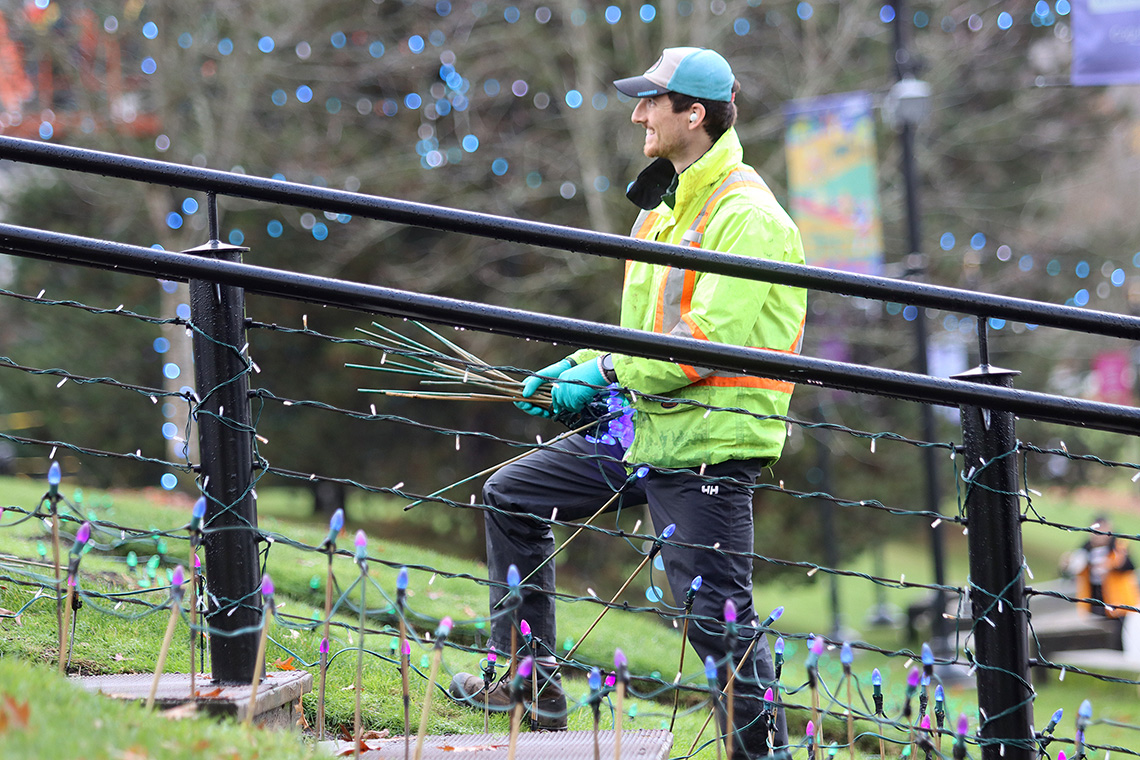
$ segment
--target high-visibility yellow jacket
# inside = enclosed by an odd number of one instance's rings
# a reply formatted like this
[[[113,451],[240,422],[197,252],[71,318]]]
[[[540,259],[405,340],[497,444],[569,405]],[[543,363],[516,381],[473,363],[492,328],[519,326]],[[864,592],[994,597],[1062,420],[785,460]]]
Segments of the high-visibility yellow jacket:
[[[619,383],[634,392],[634,440],[626,455],[626,462],[664,467],[696,467],[730,460],[779,458],[786,436],[786,423],[777,417],[787,414],[793,383],[632,356],[614,356],[614,367]],[[620,324],[625,327],[728,344],[799,353],[806,312],[806,293],[803,289],[627,260],[622,297]],[[754,170],[742,162],[743,152],[735,129],[730,129],[696,162],[679,175],[673,207],[665,203],[641,214],[632,232],[638,238],[794,263],[804,263],[802,241],[795,225]],[[701,406],[646,399],[640,394],[692,400]],[[570,356],[575,363],[595,358],[598,351],[582,350]],[[712,410],[708,407],[747,410],[750,414]]]

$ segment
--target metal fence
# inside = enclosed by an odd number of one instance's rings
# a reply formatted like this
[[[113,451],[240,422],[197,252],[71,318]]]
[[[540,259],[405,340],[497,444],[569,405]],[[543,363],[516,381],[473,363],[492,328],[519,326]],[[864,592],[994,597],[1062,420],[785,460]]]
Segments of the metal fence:
[[[563,344],[590,347],[850,391],[961,409],[962,443],[950,448],[961,460],[962,514],[929,516],[968,529],[970,577],[967,588],[937,587],[938,593],[970,597],[970,642],[959,651],[938,654],[949,663],[967,663],[975,674],[981,718],[975,740],[984,757],[1029,758],[1045,749],[1034,727],[1031,667],[1061,669],[1043,657],[1032,656],[1026,567],[1021,549],[1024,491],[1018,462],[1029,449],[1016,438],[1015,422],[1018,417],[1134,435],[1140,434],[1140,409],[1015,389],[1013,372],[989,365],[986,324],[992,317],[1128,340],[1140,339],[1140,318],[1091,310],[697,250],[521,220],[11,138],[0,138],[0,158],[207,193],[209,242],[191,251],[178,253],[0,223],[0,253],[191,283],[191,315],[181,322],[194,330],[196,390],[192,398],[202,461],[192,466],[208,501],[211,532],[206,542],[209,593],[219,603],[209,611],[213,673],[221,681],[248,681],[254,670],[262,609],[247,601],[256,597],[260,582],[257,517],[252,490],[260,464],[254,459],[256,430],[251,415],[244,293],[252,293]],[[219,242],[216,203],[227,196],[609,257],[664,264],[828,292],[958,312],[977,316],[979,366],[952,379],[645,333],[602,324],[243,264],[240,248]]]

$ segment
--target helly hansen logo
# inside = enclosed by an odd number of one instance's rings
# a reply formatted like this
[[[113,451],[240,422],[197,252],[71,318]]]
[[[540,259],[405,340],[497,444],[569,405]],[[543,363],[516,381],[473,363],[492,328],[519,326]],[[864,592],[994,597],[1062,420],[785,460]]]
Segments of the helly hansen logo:
[[[701,486],[701,493],[712,496],[718,495],[719,491],[719,485],[711,484],[705,484]]]

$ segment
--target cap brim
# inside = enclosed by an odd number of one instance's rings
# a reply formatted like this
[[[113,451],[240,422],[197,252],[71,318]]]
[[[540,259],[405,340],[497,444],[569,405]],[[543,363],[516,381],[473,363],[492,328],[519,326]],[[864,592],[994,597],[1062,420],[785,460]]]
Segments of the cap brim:
[[[669,92],[666,88],[651,81],[644,76],[635,76],[613,81],[613,84],[618,91],[628,96],[636,98],[652,97]]]

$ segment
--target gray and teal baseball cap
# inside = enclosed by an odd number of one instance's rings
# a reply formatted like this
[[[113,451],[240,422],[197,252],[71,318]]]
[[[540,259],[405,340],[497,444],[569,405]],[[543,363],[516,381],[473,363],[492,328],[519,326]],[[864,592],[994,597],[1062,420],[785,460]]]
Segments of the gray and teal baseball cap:
[[[617,80],[612,83],[623,94],[636,98],[653,97],[670,91],[696,98],[715,101],[731,102],[735,78],[728,62],[714,50],[692,47],[666,48],[659,59],[642,75]]]

